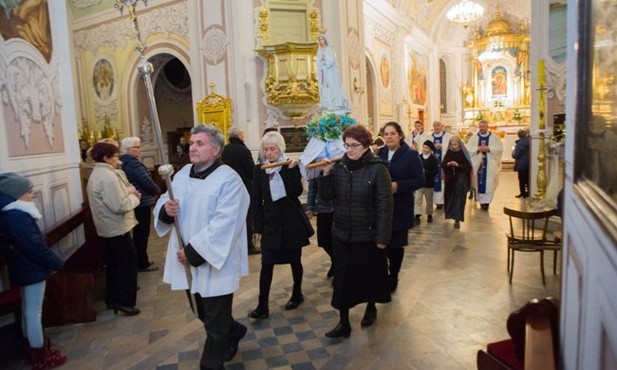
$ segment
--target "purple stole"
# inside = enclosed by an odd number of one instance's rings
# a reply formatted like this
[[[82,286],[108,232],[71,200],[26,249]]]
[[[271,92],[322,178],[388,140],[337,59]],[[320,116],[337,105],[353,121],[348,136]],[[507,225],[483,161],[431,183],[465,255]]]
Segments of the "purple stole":
[[[486,194],[487,178],[487,165],[488,161],[486,153],[482,153],[483,155],[481,164],[478,170],[477,177],[478,189],[478,193]],[[478,144],[481,145],[483,144],[489,146],[489,139],[491,135],[490,131],[487,137],[482,137],[478,132]]]
[[[442,165],[442,148],[436,149],[435,154],[437,158],[438,168],[437,176],[435,177],[434,190],[434,191],[439,192],[443,191],[442,190],[442,175],[441,171]],[[433,132],[432,135],[434,145],[435,144],[443,144],[443,137],[445,134],[444,132],[440,137],[436,137]]]

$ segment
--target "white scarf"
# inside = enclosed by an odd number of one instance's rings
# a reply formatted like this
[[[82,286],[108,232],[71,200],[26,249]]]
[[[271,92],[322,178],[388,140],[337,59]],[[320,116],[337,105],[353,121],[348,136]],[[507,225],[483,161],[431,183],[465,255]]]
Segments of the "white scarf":
[[[1,211],[18,210],[22,211],[29,214],[33,218],[36,220],[42,219],[42,215],[36,206],[34,202],[29,202],[21,200],[17,200],[11,203],[10,203],[4,207]]]
[[[265,171],[268,176],[269,174],[269,180],[270,190],[272,201],[276,201],[286,196],[286,192],[283,180],[279,173],[282,167],[283,166],[278,166],[273,168],[267,168]],[[287,160],[284,154],[285,153],[281,153],[278,159],[272,163],[276,163]],[[269,163],[266,158],[263,163]]]

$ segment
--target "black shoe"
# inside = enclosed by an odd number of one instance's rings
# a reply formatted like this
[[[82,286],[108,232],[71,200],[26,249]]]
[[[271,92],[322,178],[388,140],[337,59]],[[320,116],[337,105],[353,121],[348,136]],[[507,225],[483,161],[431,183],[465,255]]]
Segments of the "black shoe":
[[[327,273],[327,277],[328,279],[333,277],[334,273],[333,271],[333,267],[331,266]]]
[[[376,320],[376,316],[377,312],[376,308],[370,308],[368,305],[361,321],[361,326],[364,327],[371,326],[374,322]]]
[[[443,204],[437,204],[436,207],[437,210],[439,210],[443,209]]]
[[[415,218],[415,224],[418,225],[421,223],[421,217],[420,215],[416,215]]]
[[[350,336],[351,328],[349,324],[345,325],[341,323],[339,323],[334,329],[326,333],[325,336],[329,338],[337,338],[342,337],[347,338]]]
[[[269,312],[268,308],[264,309],[259,306],[257,308],[248,314],[248,318],[257,319],[267,319],[269,316]]]
[[[454,224],[454,228],[458,228],[456,229],[460,228],[460,223],[459,221],[455,221]]]
[[[522,198],[525,196],[523,194],[519,194],[514,197],[518,198]]]
[[[468,196],[468,199],[473,199],[473,194],[471,191]]]
[[[427,217],[427,221],[428,223],[432,223],[433,222],[433,218],[432,215],[428,215]]]
[[[304,298],[303,295],[300,295],[299,298],[295,298],[293,297],[287,302],[285,306],[285,310],[292,310],[296,308],[302,303],[304,302]]]
[[[489,207],[489,204],[481,204],[481,209],[485,211],[488,211]]]
[[[120,311],[124,313],[127,316],[131,316],[136,315],[140,313],[140,311],[138,308],[134,307],[118,305],[112,305],[115,315],[116,314]]]
[[[390,278],[390,288],[391,292],[397,291],[396,290],[398,286],[398,279],[394,278]]]
[[[230,339],[231,343],[231,344],[227,351],[225,361],[227,362],[232,360],[235,356],[237,354],[238,348],[239,343],[244,336],[246,335],[247,331],[247,327],[241,324],[239,325],[241,325],[239,330],[238,331],[237,335]]]

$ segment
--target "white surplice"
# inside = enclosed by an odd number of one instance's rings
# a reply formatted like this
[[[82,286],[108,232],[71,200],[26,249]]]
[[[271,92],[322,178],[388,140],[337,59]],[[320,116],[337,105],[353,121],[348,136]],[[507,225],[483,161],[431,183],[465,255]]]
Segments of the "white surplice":
[[[246,218],[250,202],[248,193],[239,175],[227,165],[221,165],[204,179],[189,178],[191,165],[182,168],[174,177],[172,187],[174,197],[179,200],[180,213],[177,218],[185,245],[190,243],[194,250],[207,261],[198,267],[191,267],[192,277],[191,293],[198,293],[203,297],[221,296],[235,292],[238,288],[241,277],[248,275],[248,262],[246,224]],[[160,209],[169,198],[167,191],[159,199],[154,209],[154,224],[156,232],[160,237],[172,231],[168,244],[163,281],[171,285],[172,290],[188,289],[188,283],[183,265],[178,260],[176,255],[179,245],[173,224],[166,224],[158,219]]]
[[[474,178],[476,186],[476,198],[480,204],[488,204],[492,201],[499,179],[499,171],[501,167],[501,161],[503,149],[502,143],[499,137],[495,134],[489,132],[485,135],[478,133],[470,137],[466,145],[468,151],[472,160]],[[487,164],[486,189],[484,193],[481,193],[478,184],[478,171],[482,163],[483,157],[483,153],[476,151],[482,140],[488,141],[488,146],[490,150],[487,154]]]

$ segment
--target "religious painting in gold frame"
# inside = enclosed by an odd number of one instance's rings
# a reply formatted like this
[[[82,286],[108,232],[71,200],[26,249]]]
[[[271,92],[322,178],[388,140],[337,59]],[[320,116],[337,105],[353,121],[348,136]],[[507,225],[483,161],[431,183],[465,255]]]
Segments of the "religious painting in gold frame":
[[[408,75],[408,79],[409,95],[413,104],[423,106],[426,104],[427,96],[427,81],[428,59],[427,57],[411,49],[408,56],[409,60],[409,65],[407,73]]]
[[[617,24],[613,21],[617,15],[617,2],[611,1],[592,0],[579,3],[579,46],[577,60],[577,83],[578,87],[574,125],[575,129],[574,188],[577,195],[585,202],[600,224],[617,240],[617,170],[617,153],[614,149],[617,145],[617,78]]]
[[[231,99],[226,98],[213,92],[197,103],[196,107],[198,118],[198,123],[203,124],[212,124],[219,128],[219,129],[224,136],[226,141],[228,132],[231,126],[232,118],[232,103]]]

